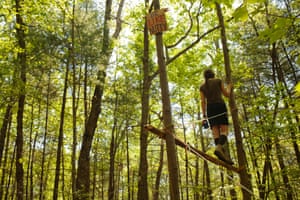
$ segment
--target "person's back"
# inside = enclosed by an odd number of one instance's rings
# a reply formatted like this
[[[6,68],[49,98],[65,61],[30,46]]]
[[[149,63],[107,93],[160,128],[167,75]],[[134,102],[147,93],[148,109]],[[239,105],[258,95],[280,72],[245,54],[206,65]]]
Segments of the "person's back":
[[[209,104],[216,103],[224,103],[224,101],[222,97],[222,90],[221,86],[222,82],[220,79],[212,78],[210,79],[208,79],[207,82],[202,85],[201,84],[200,91],[202,91],[203,92],[207,100],[208,105]]]

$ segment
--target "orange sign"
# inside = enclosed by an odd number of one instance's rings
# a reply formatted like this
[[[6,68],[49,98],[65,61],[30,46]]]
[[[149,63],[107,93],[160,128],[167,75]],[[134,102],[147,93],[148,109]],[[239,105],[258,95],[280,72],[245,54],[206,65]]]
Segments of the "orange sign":
[[[159,9],[161,10],[156,10],[147,15],[147,25],[150,32],[150,34],[155,34],[160,33],[167,30],[167,23],[165,13],[168,10],[166,9]]]

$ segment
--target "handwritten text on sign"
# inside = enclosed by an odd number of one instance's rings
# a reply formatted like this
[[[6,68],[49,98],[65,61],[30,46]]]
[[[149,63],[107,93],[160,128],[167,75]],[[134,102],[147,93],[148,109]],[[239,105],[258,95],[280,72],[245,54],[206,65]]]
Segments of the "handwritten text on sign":
[[[168,10],[166,9],[159,9],[161,10],[156,10],[151,13],[147,15],[147,25],[150,32],[150,34],[155,34],[160,33],[167,30],[167,23],[165,13]]]

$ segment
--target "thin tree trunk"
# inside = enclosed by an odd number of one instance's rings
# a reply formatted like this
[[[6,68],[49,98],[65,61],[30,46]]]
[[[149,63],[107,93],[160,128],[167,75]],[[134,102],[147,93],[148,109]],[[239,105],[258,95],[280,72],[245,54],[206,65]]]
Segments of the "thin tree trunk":
[[[25,34],[24,25],[22,17],[22,6],[24,2],[23,0],[15,0],[16,16],[16,24],[17,22],[16,30],[16,34],[18,45],[19,50],[17,56],[18,62],[18,66],[20,70],[20,90],[18,102],[17,121],[17,126],[16,149],[16,176],[17,192],[16,196],[18,200],[23,200],[24,196],[24,176],[23,161],[22,163],[23,157],[23,145],[24,141],[23,137],[23,119],[25,103],[25,96],[26,90],[25,92],[26,78],[26,51]]]
[[[248,139],[249,152],[251,159],[252,163],[252,167],[255,169],[256,175],[256,183],[259,189],[259,193],[260,195],[264,195],[265,189],[265,184],[262,184],[260,169],[257,160],[259,159],[255,151],[255,149],[253,143],[253,137],[250,136],[254,133],[252,133],[249,126],[248,127],[248,123],[247,123],[245,132],[247,132],[249,140]],[[248,111],[245,104],[242,104],[244,120],[246,122],[249,122],[248,113]],[[254,97],[256,97],[256,95],[254,92]],[[255,123],[257,123],[256,121]],[[262,197],[261,199],[263,199]]]
[[[189,158],[188,155],[188,151],[189,150],[185,149],[185,188],[186,196],[186,200],[189,200],[189,177],[189,172],[188,168],[189,164],[188,162]],[[184,112],[183,108],[184,106],[182,101],[182,97],[180,95],[180,100],[179,100],[181,111],[180,115],[181,123],[183,128],[184,142],[187,143],[188,143],[186,135],[186,128],[184,120]],[[182,192],[182,199],[184,199],[183,190]]]
[[[34,186],[31,184],[32,182],[33,175],[32,177],[33,172],[31,171],[33,163],[33,143],[34,145],[33,137],[33,133],[34,115],[34,108],[35,102],[33,101],[31,105],[31,115],[30,113],[31,119],[30,126],[29,143],[29,150],[28,152],[29,156],[27,164],[26,177],[26,195],[25,193],[26,198],[24,199],[31,199],[31,192],[30,194],[31,188]]]
[[[130,200],[131,200],[131,180],[130,171],[131,173],[130,167],[131,169],[130,162],[130,155],[129,148],[130,150],[129,145],[129,134],[128,130],[129,124],[128,122],[129,116],[126,116],[126,127],[125,131],[126,139],[126,158],[127,174],[127,188],[128,186],[127,192],[127,196],[128,194],[127,199]],[[127,92],[126,94],[128,94]]]
[[[226,199],[226,195],[224,187],[224,172],[223,174],[220,170],[220,176],[221,184],[219,197],[220,195],[221,199]]]
[[[289,178],[286,172],[287,168],[284,162],[283,155],[281,151],[281,148],[279,143],[278,138],[275,138],[275,141],[276,153],[279,163],[280,168],[281,170],[281,174],[283,181],[283,183],[285,187],[286,197],[283,199],[293,200],[293,193],[292,188],[290,184]]]
[[[116,194],[116,190],[115,171],[115,164],[116,148],[117,150],[116,143],[116,139],[117,125],[116,112],[118,105],[118,93],[114,90],[116,97],[115,96],[114,108],[114,112],[113,116],[114,122],[113,120],[113,125],[111,133],[111,138],[109,156],[109,173],[108,192],[108,200],[113,200],[117,197]]]
[[[290,200],[293,200],[292,189],[288,176],[286,172],[286,168],[282,155],[281,151],[281,147],[277,136],[275,136],[275,141],[276,153],[279,163],[279,165],[281,169],[281,173],[286,193],[286,198]],[[285,84],[285,82],[279,60],[278,61],[278,56],[275,43],[273,43],[272,46],[271,54],[272,64],[273,73],[275,74],[276,72],[278,79],[279,83]],[[276,123],[276,118],[278,111],[279,102],[277,101],[274,111],[273,124],[274,127]],[[282,91],[278,91],[279,94],[280,92],[283,100],[286,96],[285,91],[281,90]],[[274,79],[274,84],[276,84],[276,79]],[[284,100],[285,104],[287,108],[287,104],[285,100]],[[293,133],[292,136],[293,138]]]
[[[160,181],[163,167],[164,153],[164,143],[162,139],[161,141],[160,150],[160,154],[159,165],[157,170],[155,182],[153,194],[153,200],[159,200],[159,193]]]
[[[227,170],[227,179],[229,183],[229,184],[234,185],[234,181],[233,179],[234,177],[232,171]],[[237,193],[234,187],[232,187],[229,189],[230,197],[231,195],[231,200],[237,200]]]
[[[198,187],[200,185],[199,182],[199,176],[200,172],[199,167],[199,159],[200,158],[196,157],[195,162],[195,174],[194,179],[195,179],[194,183],[195,187]],[[193,129],[195,141],[195,147],[198,148],[198,136],[197,134],[196,125],[193,125]],[[200,194],[199,190],[195,190],[194,195],[194,200],[200,200]],[[200,111],[199,113],[200,107],[198,106],[198,118],[200,115]],[[205,172],[203,173],[206,173],[206,168],[204,165],[204,170]],[[196,103],[198,104],[196,105],[200,105],[201,104]],[[208,167],[207,164],[206,162],[206,166]],[[197,99],[196,102],[198,102]],[[206,161],[204,161],[205,164]],[[202,132],[201,130],[200,132]],[[209,171],[208,172],[209,174]]]
[[[294,119],[298,125],[290,126],[289,128],[294,149],[296,158],[298,163],[299,168],[300,166],[300,153],[299,146],[298,146],[296,133],[299,132],[300,128],[299,117],[296,110],[294,103],[290,103],[293,98],[293,96],[287,86],[288,85],[284,79],[283,70],[278,59],[277,52],[275,48],[274,51],[275,55],[276,53],[276,59],[278,63],[278,68],[279,74],[283,74],[280,76],[278,76],[279,80],[280,81],[284,82],[285,87],[288,98],[288,99],[283,101],[285,101],[285,106],[286,108],[291,110],[293,114],[291,116],[287,116],[287,120],[290,122],[287,124],[294,124],[293,121],[293,117]],[[295,67],[294,66],[290,59],[287,51],[283,43],[281,44],[282,48],[285,54],[285,56],[287,60],[293,75],[294,80],[293,80],[295,85],[297,84],[297,80]],[[284,100],[286,95],[282,95]]]
[[[35,156],[36,146],[39,134],[38,132],[37,132],[34,137],[32,147],[31,158],[30,169],[30,173],[29,177],[30,181],[30,190],[29,199],[32,200],[34,196],[34,187],[35,189],[34,180],[34,166]],[[41,111],[41,104],[39,104],[38,110],[37,114],[38,113],[37,119],[40,119]]]
[[[272,63],[274,63],[278,79],[278,81],[284,85],[285,90],[283,89],[282,88],[281,95],[285,105],[285,108],[291,110],[292,113],[291,116],[287,116],[287,120],[289,123],[287,124],[294,124],[293,122],[295,119],[298,124],[299,122],[299,118],[297,114],[296,115],[297,111],[295,111],[295,105],[290,103],[293,98],[293,97],[287,86],[288,84],[284,78],[284,73],[281,65],[279,60],[279,56],[277,50],[276,43],[272,44],[272,49],[271,53]],[[300,126],[295,125],[297,126],[290,127],[292,126],[289,126],[289,130],[291,135],[293,147],[294,147],[295,154],[299,167],[300,165],[300,156],[299,147],[297,143],[296,131],[297,133]],[[292,115],[294,119],[291,117]]]
[[[283,184],[285,187],[286,194],[286,198],[293,200],[292,189],[290,185],[288,176],[285,171],[286,169],[281,153],[281,148],[279,144],[278,138],[275,134],[274,138],[276,150],[276,153],[280,168],[281,168],[281,175],[283,180]],[[283,80],[282,74],[280,70],[280,66],[278,60],[276,49],[276,46],[273,42],[272,46],[271,55],[272,62],[273,82],[275,86],[277,83],[277,81],[276,77],[278,77],[279,81],[280,82],[284,81]],[[276,103],[274,105],[273,118],[271,124],[272,127],[276,127],[276,120],[278,112],[279,103],[279,99],[276,99]],[[272,178],[272,184],[276,186],[275,187],[276,191],[275,190],[276,197],[278,197],[277,192],[276,184],[273,172],[270,165],[270,174]],[[276,90],[276,95],[280,96],[279,95],[284,93],[281,89],[281,91]],[[266,8],[266,10],[267,20],[269,24],[268,17],[268,12]],[[272,143],[270,139],[269,144]],[[267,4],[266,7],[267,9]]]
[[[76,88],[77,90],[76,83],[77,79],[76,78],[76,70],[75,49],[75,12],[76,4],[75,0],[72,0],[72,8],[71,29],[71,43],[72,43],[69,48],[69,56],[67,64],[67,70],[69,70],[69,64],[71,64],[72,68],[72,97],[72,134],[73,132],[72,141],[72,154],[71,158],[72,170],[72,180],[73,199],[75,196],[76,192],[74,192],[76,187],[75,183],[76,175],[76,164],[77,156],[76,152],[77,146],[77,120],[76,116],[77,116],[76,95]],[[60,156],[62,156],[61,153]]]
[[[149,111],[149,92],[151,84],[150,76],[149,73],[150,69],[149,62],[149,41],[148,28],[145,20],[144,27],[144,39],[143,66],[143,79],[142,102],[142,111],[140,131],[140,153],[139,172],[138,186],[137,199],[140,200],[148,200],[149,198],[148,183],[147,179],[148,169],[147,153],[148,145],[148,132],[144,127],[145,123],[146,125],[148,121]],[[148,5],[149,1],[145,0],[145,7]]]
[[[13,156],[11,160],[8,174],[8,180],[6,185],[7,189],[7,191],[4,198],[6,200],[10,199],[14,199],[15,195],[14,193],[15,191],[15,184],[18,184],[13,182],[15,180],[12,178],[13,174],[13,163],[15,158],[16,152],[16,144],[13,149]]]
[[[65,112],[66,99],[68,84],[69,67],[67,63],[66,68],[65,77],[63,94],[62,101],[60,117],[59,133],[58,138],[57,150],[56,159],[55,178],[54,182],[53,195],[53,200],[57,200],[58,198],[58,194],[60,175],[60,170],[62,154],[63,142],[63,137],[64,133],[63,128],[64,128]]]
[[[44,179],[45,168],[46,154],[47,141],[48,129],[48,125],[49,107],[49,102],[50,78],[50,72],[48,72],[48,81],[47,88],[46,105],[46,109],[45,122],[44,131],[43,146],[41,166],[40,184],[39,189],[39,199],[42,200],[43,200],[45,196],[44,195],[45,185],[46,181]]]
[[[102,97],[104,88],[106,72],[106,67],[108,66],[109,62],[112,52],[112,47],[110,46],[109,25],[109,21],[111,17],[112,0],[106,0],[105,8],[104,25],[103,31],[102,60],[102,65],[105,66],[104,69],[99,69],[97,76],[99,82],[95,87],[94,94],[92,99],[92,103],[91,110],[88,117],[87,121],[85,125],[85,130],[83,136],[81,148],[79,157],[78,162],[76,185],[75,200],[85,199],[89,199],[90,175],[89,173],[90,169],[90,152],[97,123],[100,112],[101,114]],[[125,1],[123,0],[120,3],[118,12],[117,13],[117,19],[120,20],[121,10]],[[116,39],[119,35],[121,29],[117,28],[122,25],[117,23],[117,27],[113,37]]]
[[[0,132],[0,165],[1,167],[3,153],[5,144],[5,141],[8,129],[9,121],[11,117],[12,113],[12,105],[10,104],[8,105],[7,105],[5,114],[3,118],[2,125]]]
[[[110,146],[110,151],[109,156],[110,154],[109,163],[110,163],[109,168],[109,176],[108,193],[108,200],[114,200],[115,198],[115,151],[116,147],[115,141],[116,123],[116,121],[115,120],[113,127]]]
[[[270,191],[274,191],[275,197],[276,200],[280,200],[280,195],[278,194],[280,194],[279,190],[280,186],[278,186],[276,179],[276,174],[274,174],[271,162],[270,160],[269,172],[271,177],[272,183],[271,181],[271,185],[274,185],[274,187],[271,186],[271,190],[269,186],[269,188],[267,192],[267,195],[269,195],[269,191],[272,190]],[[268,196],[266,196],[265,199],[268,199]],[[270,185],[269,183],[268,185]]]
[[[239,172],[241,184],[246,188],[242,188],[243,198],[245,200],[250,200],[253,191],[252,190],[252,186],[251,182],[250,177],[247,172],[246,154],[243,148],[243,141],[241,133],[240,123],[239,123],[237,106],[236,106],[234,94],[233,90],[232,89],[229,101],[232,118],[233,121],[234,131],[236,142],[236,146],[239,166],[243,168],[242,169],[240,173]],[[231,82],[232,78],[231,77],[231,70],[229,54],[228,50],[227,43],[225,28],[223,16],[221,7],[219,3],[215,3],[218,17],[221,28],[221,38],[223,50],[226,75],[226,81]]]
[[[7,165],[9,153],[9,145],[10,139],[9,135],[11,128],[12,119],[12,115],[11,114],[7,120],[6,118],[7,122],[7,127],[6,132],[8,136],[4,142],[3,144],[5,147],[4,149],[3,147],[4,153],[4,155],[2,152],[1,163],[1,167],[2,171],[1,178],[1,186],[6,186],[6,191],[5,189],[4,191],[5,187],[1,187],[0,191],[0,195],[1,199],[9,193],[9,184],[6,183],[8,182],[7,179],[9,178],[8,174],[9,174],[7,169],[8,169]]]
[[[104,191],[105,181],[105,175],[106,169],[104,167],[104,161],[102,157],[101,160],[101,199],[104,199],[105,197]]]
[[[163,44],[163,38],[162,33],[158,33],[155,37],[157,51],[157,55],[159,68],[160,82],[162,101],[163,117],[163,121],[165,130],[168,134],[166,136],[166,145],[168,165],[168,170],[170,175],[169,178],[170,196],[171,200],[176,200],[180,199],[179,184],[179,172],[177,158],[177,152],[176,148],[174,135],[175,133],[172,120],[172,115],[170,98],[169,93],[168,79],[166,69],[166,64],[164,59]],[[153,1],[154,9],[156,10],[160,9],[160,4],[159,0]]]
[[[212,200],[213,196],[212,195],[212,190],[211,186],[210,173],[207,161],[205,159],[203,162],[203,183],[204,191],[202,194],[202,199],[207,199]],[[203,126],[199,123],[198,122],[198,126],[200,130],[200,140],[201,148],[203,152],[206,152],[205,143],[202,127]],[[201,119],[200,108],[198,103],[198,110],[197,119],[199,120]],[[200,199],[200,198],[201,197],[197,198]]]

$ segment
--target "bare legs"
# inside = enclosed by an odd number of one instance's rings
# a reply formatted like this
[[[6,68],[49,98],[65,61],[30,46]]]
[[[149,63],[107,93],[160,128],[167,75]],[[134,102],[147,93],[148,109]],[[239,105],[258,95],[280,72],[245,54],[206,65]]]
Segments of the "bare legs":
[[[215,139],[215,140],[220,138],[221,135],[225,135],[227,138],[228,132],[228,125],[216,125],[212,127],[213,138]]]
[[[229,164],[233,164],[233,163],[229,155],[228,149],[228,145],[226,148],[225,145],[227,145],[228,126],[229,125],[216,125],[212,127],[212,130],[213,136],[216,146],[215,155],[221,160]]]

